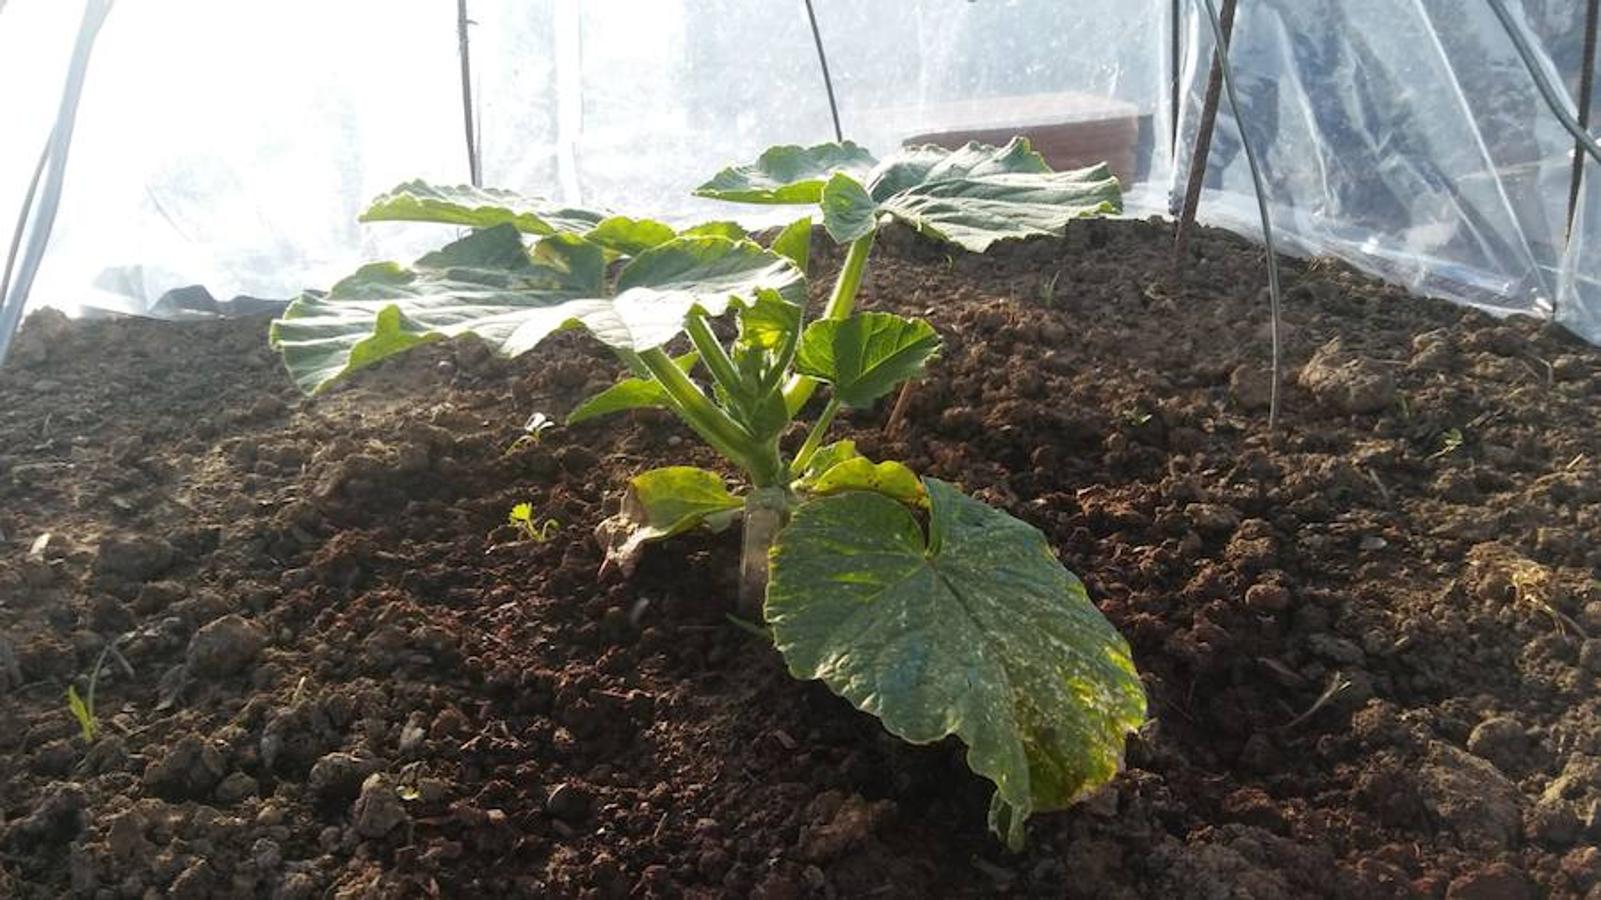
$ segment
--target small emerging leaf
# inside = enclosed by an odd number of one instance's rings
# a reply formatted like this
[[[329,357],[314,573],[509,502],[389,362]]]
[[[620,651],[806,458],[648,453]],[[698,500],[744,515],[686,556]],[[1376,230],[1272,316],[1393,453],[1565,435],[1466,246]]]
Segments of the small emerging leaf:
[[[879,211],[878,206],[863,185],[855,179],[843,173],[837,173],[822,190],[821,203],[824,225],[832,238],[838,243],[847,244],[872,232],[875,228]]]
[[[851,491],[866,491],[876,493],[910,506],[927,508],[928,502],[926,493],[916,474],[902,463],[896,461],[872,462],[864,457],[855,457],[829,467],[807,484],[809,491],[816,496],[825,496]]]
[[[838,398],[848,406],[867,407],[900,382],[918,375],[925,364],[940,348],[939,336],[928,322],[881,312],[859,313],[843,320],[820,320],[809,325],[803,335],[796,363],[799,372],[831,383]]]
[[[774,146],[762,153],[754,163],[724,169],[693,192],[698,196],[731,201],[772,204],[809,204],[818,202],[825,182],[837,171],[865,175],[877,161],[865,149],[849,141],[841,143],[825,143],[807,147],[792,145]]]
[[[603,215],[592,211],[566,208],[542,199],[523,196],[512,191],[468,186],[437,186],[413,179],[376,198],[358,220],[364,222],[393,221],[433,222],[481,229],[509,223],[526,234],[547,235],[559,232],[584,232],[601,222]]]
[[[514,505],[508,514],[508,523],[515,525],[523,523],[532,523],[533,517],[533,508],[531,504],[527,502],[522,502]]]
[[[819,448],[807,463],[805,470],[801,474],[801,479],[795,483],[796,489],[809,489],[812,480],[834,467],[849,460],[863,458],[856,448],[855,441],[848,439],[842,439]]]
[[[1041,532],[934,479],[923,480],[930,500],[928,536],[908,508],[879,494],[855,491],[804,503],[774,546],[765,616],[792,675],[820,679],[835,692],[880,719],[887,730],[913,743],[931,743],[954,733],[965,743],[969,768],[996,784],[989,825],[1015,849],[1023,844],[1025,819],[1034,812],[1064,808],[1109,781],[1120,769],[1126,736],[1143,722],[1147,702],[1126,642],[1088,599],[1082,584],[1058,562]]]
[[[743,502],[727,490],[723,477],[715,472],[688,466],[674,466],[647,471],[631,479],[619,514],[604,521],[597,527],[596,536],[607,550],[601,573],[616,568],[626,575],[631,574],[645,545],[677,535],[701,525],[717,528],[724,527]]]

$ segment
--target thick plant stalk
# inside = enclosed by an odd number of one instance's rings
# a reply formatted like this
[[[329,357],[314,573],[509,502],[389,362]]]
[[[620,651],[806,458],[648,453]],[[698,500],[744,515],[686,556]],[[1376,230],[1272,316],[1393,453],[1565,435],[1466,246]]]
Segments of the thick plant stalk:
[[[851,314],[873,245],[876,232],[870,232],[850,244],[844,264],[822,315],[822,319],[843,319]],[[784,389],[786,405],[791,415],[799,411],[810,398],[817,385],[816,380],[804,375],[794,375]]]
[[[742,551],[740,564],[738,597],[741,614],[752,621],[761,622],[768,578],[769,552],[779,533],[787,522],[790,500],[787,489],[782,486],[754,489],[746,498],[743,521]]]

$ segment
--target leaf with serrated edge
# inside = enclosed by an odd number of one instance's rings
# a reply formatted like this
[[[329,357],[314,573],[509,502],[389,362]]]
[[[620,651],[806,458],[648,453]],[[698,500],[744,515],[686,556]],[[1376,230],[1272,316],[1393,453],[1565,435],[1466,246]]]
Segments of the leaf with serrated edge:
[[[831,383],[836,396],[848,406],[867,407],[900,382],[919,375],[925,363],[940,349],[940,340],[932,326],[924,320],[903,317],[888,313],[871,312],[856,314],[842,320],[821,320],[808,325],[803,334],[795,366],[800,373]]]
[[[841,143],[825,143],[807,147],[792,145],[774,146],[762,153],[755,162],[724,169],[693,192],[698,196],[737,202],[776,204],[810,204],[818,201],[824,184],[835,172],[845,172],[864,176],[877,162],[865,149],[849,141]]]
[[[820,680],[910,743],[932,743],[954,733],[966,744],[968,766],[997,785],[989,825],[1014,848],[1023,845],[1025,819],[1033,812],[1062,809],[1109,781],[1120,768],[1126,735],[1142,724],[1147,703],[1126,642],[1090,602],[1080,581],[1060,565],[1041,532],[932,478],[923,480],[931,503],[928,538],[908,508],[877,493],[851,492],[804,503],[776,542],[764,615],[792,675]]]
[[[523,196],[512,191],[463,185],[432,185],[420,179],[403,183],[375,199],[358,219],[363,222],[398,221],[426,222],[483,228],[509,223],[524,233],[544,235],[560,232],[585,232],[604,219],[603,214],[587,210],[567,208],[540,198]]]

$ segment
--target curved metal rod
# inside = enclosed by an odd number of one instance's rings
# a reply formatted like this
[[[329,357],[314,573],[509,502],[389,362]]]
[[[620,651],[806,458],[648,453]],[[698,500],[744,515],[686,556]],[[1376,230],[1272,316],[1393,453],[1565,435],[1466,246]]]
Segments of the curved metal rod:
[[[1203,0],[1213,32],[1224,92],[1236,125],[1252,178],[1261,221],[1268,265],[1271,319],[1272,379],[1270,390],[1269,433],[1275,429],[1280,410],[1281,354],[1280,314],[1281,306],[1280,281],[1270,215],[1266,197],[1266,190],[1254,148],[1247,134],[1233,82],[1228,53],[1228,41],[1212,0]]]
[[[842,143],[844,139],[834,91],[819,28],[813,6],[812,0],[805,0],[805,5],[819,61],[831,114],[836,140]]]
[[[1502,0],[1485,0],[1500,21],[1521,60],[1530,74],[1538,91],[1551,111],[1585,151],[1593,158],[1601,163],[1601,147],[1566,109],[1555,88],[1538,64],[1535,52]]]
[[[19,232],[26,231],[25,245],[20,255],[8,259],[6,292],[0,299],[0,361],[5,360],[50,237],[59,204],[78,106],[95,40],[115,0],[88,0],[82,17],[53,127],[44,151],[43,179],[30,187],[23,208]],[[12,244],[22,246],[24,242],[14,237]]]

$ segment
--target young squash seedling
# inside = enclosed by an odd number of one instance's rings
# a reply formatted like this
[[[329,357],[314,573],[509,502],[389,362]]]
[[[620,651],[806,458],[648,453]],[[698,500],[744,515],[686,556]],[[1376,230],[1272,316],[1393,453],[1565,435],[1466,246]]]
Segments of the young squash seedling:
[[[828,430],[842,407],[866,408],[924,369],[940,348],[939,336],[925,320],[853,309],[876,228],[888,216],[979,253],[999,239],[1058,231],[1072,218],[1117,209],[1117,184],[1102,169],[1053,174],[1022,140],[1002,148],[912,149],[880,163],[851,143],[773,148],[752,165],[725,170],[697,193],[750,202],[821,204],[824,226],[850,249],[826,307],[808,322],[805,282],[812,219],[795,221],[765,249],[726,222],[679,231],[659,222],[566,209],[506,192],[408,183],[378,200],[363,218],[433,221],[476,229],[408,267],[388,262],[365,267],[324,294],[303,295],[272,326],[271,338],[299,386],[315,393],[362,366],[422,343],[471,332],[506,356],[526,352],[557,330],[581,326],[614,351],[631,375],[574,408],[567,423],[644,406],[669,409],[743,474],[748,488],[731,492],[723,474],[689,466],[658,468],[631,478],[620,513],[599,529],[609,565],[627,571],[645,545],[699,527],[724,528],[742,519],[741,615],[765,622],[795,677],[821,680],[902,738],[924,744],[955,734],[966,744],[969,767],[996,784],[989,825],[1012,846],[1021,846],[1030,813],[1064,807],[1108,781],[1120,767],[1124,740],[1144,719],[1145,698],[1126,643],[1101,615],[1037,529],[897,462],[868,460],[847,440],[828,442]],[[829,396],[792,453],[780,441],[821,384]],[[720,341],[710,322],[733,317],[734,338]],[[682,336],[688,351],[671,357],[666,346]]]

